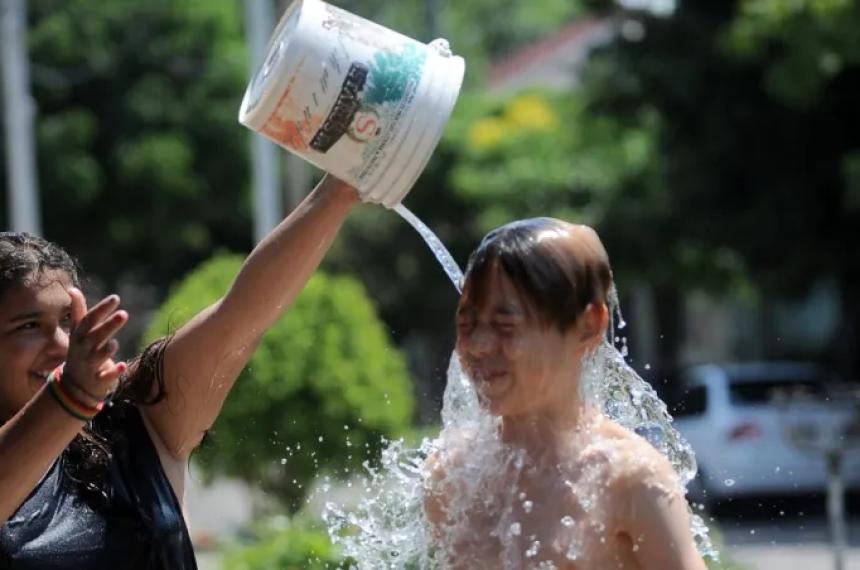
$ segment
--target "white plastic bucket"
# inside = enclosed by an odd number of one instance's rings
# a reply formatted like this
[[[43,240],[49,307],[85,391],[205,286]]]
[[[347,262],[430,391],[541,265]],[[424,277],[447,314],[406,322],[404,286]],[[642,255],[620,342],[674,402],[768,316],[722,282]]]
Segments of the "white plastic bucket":
[[[426,45],[319,0],[296,0],[288,8],[274,32],[263,64],[248,85],[239,114],[240,122],[322,169],[331,173],[363,191],[371,199],[392,208],[406,194],[423,170],[440,138],[458,96],[464,73],[464,60],[449,53],[444,42]]]

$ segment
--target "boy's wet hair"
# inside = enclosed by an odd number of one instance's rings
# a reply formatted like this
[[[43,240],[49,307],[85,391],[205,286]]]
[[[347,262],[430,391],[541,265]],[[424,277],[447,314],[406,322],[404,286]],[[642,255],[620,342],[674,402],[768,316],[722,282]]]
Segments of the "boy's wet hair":
[[[593,229],[582,227],[582,231],[593,235],[579,243],[560,237],[570,231],[570,224],[551,218],[542,217],[516,221],[496,229],[487,234],[468,260],[460,305],[480,306],[485,297],[495,266],[504,271],[526,303],[528,310],[546,327],[556,327],[561,333],[571,328],[590,303],[606,303],[612,281],[612,275],[607,255]]]

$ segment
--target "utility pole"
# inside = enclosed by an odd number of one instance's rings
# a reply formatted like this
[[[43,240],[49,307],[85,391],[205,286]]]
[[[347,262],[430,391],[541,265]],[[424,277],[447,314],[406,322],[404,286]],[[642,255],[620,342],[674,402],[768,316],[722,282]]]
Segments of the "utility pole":
[[[257,133],[252,133],[252,171],[254,230],[255,241],[259,242],[278,224],[282,217],[283,211],[279,185],[278,166],[278,147]],[[250,49],[251,77],[262,64],[266,54],[267,41],[274,28],[272,0],[245,0],[246,34]]]
[[[26,45],[26,0],[2,0],[2,36],[0,40],[2,44],[2,67],[7,169],[8,174],[7,197],[10,227],[14,231],[27,231],[37,234],[41,233],[33,131],[35,104],[30,92],[28,59]]]
[[[425,20],[428,36],[428,41],[431,41],[439,37],[439,16],[440,4],[439,0],[424,0],[425,14]]]

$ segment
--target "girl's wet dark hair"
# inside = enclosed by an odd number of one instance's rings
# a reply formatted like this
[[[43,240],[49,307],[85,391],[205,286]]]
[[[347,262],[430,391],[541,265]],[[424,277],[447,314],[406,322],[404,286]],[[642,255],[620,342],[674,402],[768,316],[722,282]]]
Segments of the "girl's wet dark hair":
[[[556,239],[569,231],[572,226],[559,220],[543,217],[516,221],[495,229],[486,235],[476,250],[471,254],[466,269],[461,306],[467,304],[479,306],[486,294],[496,264],[505,272],[538,320],[547,327],[553,326],[564,332],[574,325],[590,302],[606,303],[612,283],[612,275],[607,255],[595,233],[589,228],[579,227],[589,237],[578,243],[569,239]]]
[[[81,433],[75,437],[67,449],[65,459],[62,464],[66,474],[74,481],[85,497],[99,503],[110,492],[106,487],[106,475],[113,445],[123,438],[123,434],[110,429],[111,421],[100,421],[102,415],[127,413],[129,407],[136,405],[151,405],[164,398],[163,363],[165,349],[168,339],[161,339],[148,346],[129,367],[134,377],[122,379],[121,387],[114,395],[107,409],[93,422],[85,426]],[[67,274],[72,285],[81,288],[79,264],[63,248],[41,237],[25,232],[0,232],[0,296],[14,288],[26,286],[38,279],[48,271],[61,271]]]
[[[60,247],[38,236],[25,232],[0,232],[0,294],[5,293],[7,289],[25,285],[28,279],[39,276],[49,270],[58,270],[66,273],[74,286],[80,287],[78,264],[67,252]]]

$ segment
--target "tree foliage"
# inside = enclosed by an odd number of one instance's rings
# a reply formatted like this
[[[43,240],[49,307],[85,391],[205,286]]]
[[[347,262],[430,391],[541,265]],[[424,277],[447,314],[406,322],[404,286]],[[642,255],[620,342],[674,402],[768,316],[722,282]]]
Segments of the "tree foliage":
[[[157,0],[142,3],[129,0],[37,0],[29,3],[29,52],[37,117],[37,147],[44,233],[76,253],[88,269],[112,285],[122,276],[144,278],[163,289],[192,265],[209,256],[216,247],[246,248],[250,241],[247,187],[246,132],[237,125],[236,116],[243,92],[246,71],[239,5],[231,0],[203,2]]]
[[[336,548],[332,545],[326,531],[303,522],[293,519],[285,529],[276,524],[270,524],[258,530],[255,544],[229,549],[222,565],[222,570],[320,570],[346,567],[346,561],[338,555]]]
[[[265,335],[247,368],[242,372],[213,429],[210,440],[201,449],[198,456],[208,473],[234,475],[271,493],[292,510],[299,508],[309,482],[321,471],[342,475],[374,458],[383,438],[399,434],[410,426],[413,404],[410,381],[401,354],[391,343],[361,285],[350,278],[316,274],[287,313]],[[170,333],[224,294],[243,263],[239,256],[221,255],[201,265],[175,288],[152,322],[146,340]]]
[[[860,135],[854,127],[860,120],[856,101],[860,95],[860,66],[856,28],[860,20],[860,5],[842,0],[783,2],[764,0],[715,4],[701,0],[687,0],[669,18],[630,14],[644,32],[641,38],[627,39],[622,35],[592,60],[586,80],[591,112],[615,118],[622,125],[635,126],[635,118],[645,110],[657,116],[657,146],[661,164],[655,181],[677,214],[672,219],[677,239],[736,259],[761,289],[773,295],[798,295],[823,278],[838,282],[844,308],[842,326],[832,343],[834,363],[847,375],[860,373],[860,359],[849,347],[856,341],[860,319],[860,261],[847,245],[860,241],[860,211],[856,206],[857,159]]]

